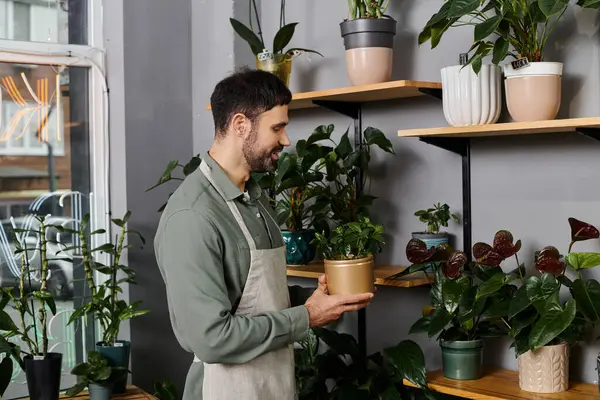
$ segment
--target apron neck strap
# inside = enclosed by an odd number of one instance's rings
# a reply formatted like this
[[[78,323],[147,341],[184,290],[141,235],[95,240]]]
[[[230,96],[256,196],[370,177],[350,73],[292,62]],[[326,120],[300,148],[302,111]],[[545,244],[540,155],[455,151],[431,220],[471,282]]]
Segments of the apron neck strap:
[[[250,233],[248,228],[243,219],[241,214],[234,201],[230,200],[225,200],[229,208],[243,233],[248,243],[250,250],[256,250],[256,245],[253,238]],[[225,195],[219,187],[215,183],[213,179],[211,170],[207,163],[203,160],[200,165],[200,170],[205,176],[211,184],[224,199],[226,199]]]

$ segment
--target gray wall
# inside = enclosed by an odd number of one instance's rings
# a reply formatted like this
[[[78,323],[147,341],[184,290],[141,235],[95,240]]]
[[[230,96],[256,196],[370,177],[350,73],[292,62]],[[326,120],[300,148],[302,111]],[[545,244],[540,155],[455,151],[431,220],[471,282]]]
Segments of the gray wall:
[[[193,154],[206,151],[213,139],[212,115],[205,108],[215,83],[236,66],[255,63],[249,51],[233,33],[227,18],[234,16],[247,21],[247,1],[127,0],[124,10],[124,45],[127,194],[128,207],[134,211],[132,228],[142,230],[151,244],[159,216],[155,211],[169,194],[168,187],[144,194],[170,159],[186,160]],[[496,229],[508,229],[524,241],[523,258],[545,244],[553,244],[566,251],[569,232],[566,218],[572,215],[600,225],[598,176],[600,144],[574,135],[548,135],[537,137],[475,140],[473,146],[472,175],[473,241],[490,241]],[[456,211],[461,212],[461,158],[413,139],[398,139],[397,129],[446,126],[439,100],[420,98],[367,105],[363,111],[364,125],[382,129],[394,143],[396,157],[376,153],[373,163],[371,193],[379,197],[375,218],[387,226],[387,243],[380,262],[405,265],[404,249],[411,232],[421,227],[412,213],[437,201],[446,202]],[[139,285],[131,289],[132,300],[141,299],[153,313],[132,323],[134,383],[149,388],[153,381],[170,376],[180,388],[192,358],[179,349],[170,327],[162,283],[150,244],[144,251],[130,251],[130,263],[139,270]],[[291,83],[292,92],[349,86],[345,70],[344,52],[338,26],[347,13],[345,1],[302,0],[288,3],[287,22],[299,22],[292,45],[320,50],[326,58],[302,56],[294,61]],[[566,61],[561,117],[597,116],[600,110],[599,92],[597,20],[596,12],[569,11],[555,32],[554,41],[548,48],[548,60]],[[407,0],[392,2],[388,13],[398,20],[393,79],[440,81],[439,69],[457,62],[458,54],[469,48],[473,33],[467,28],[449,30],[438,49],[419,48],[416,39],[421,27],[438,8],[442,0]],[[428,291],[422,288],[402,289],[381,287],[373,305],[368,310],[368,352],[378,351],[408,337],[408,329],[428,300]],[[289,132],[293,141],[307,136],[317,125],[334,123],[338,137],[350,126],[351,120],[323,109],[292,111]],[[574,378],[591,382],[597,379],[594,362],[598,350],[596,346],[577,351],[572,362]],[[278,0],[261,0],[261,15],[265,37],[272,38],[279,22]],[[501,341],[486,353],[487,362],[509,368],[517,368],[508,344]],[[438,344],[421,336],[413,336],[425,350],[429,368],[440,368]],[[338,328],[352,332],[357,328],[355,315],[348,315]],[[449,229],[461,247],[461,228],[455,224]],[[600,250],[599,245],[580,245],[579,250]],[[312,280],[290,279],[291,283],[314,285]]]

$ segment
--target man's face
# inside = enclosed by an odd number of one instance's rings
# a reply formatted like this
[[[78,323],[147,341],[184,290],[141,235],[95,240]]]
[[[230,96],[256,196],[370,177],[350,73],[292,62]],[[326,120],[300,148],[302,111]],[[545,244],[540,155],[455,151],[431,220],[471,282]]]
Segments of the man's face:
[[[276,168],[280,153],[285,146],[289,146],[290,142],[285,129],[288,123],[288,106],[277,106],[272,109],[261,114],[252,126],[252,129],[244,141],[243,148],[243,153],[246,161],[252,172],[273,172]]]

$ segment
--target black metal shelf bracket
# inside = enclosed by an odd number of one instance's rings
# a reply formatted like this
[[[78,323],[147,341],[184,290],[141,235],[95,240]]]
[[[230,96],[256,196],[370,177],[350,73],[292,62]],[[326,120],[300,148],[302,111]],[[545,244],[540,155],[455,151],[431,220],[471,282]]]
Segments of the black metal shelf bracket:
[[[313,104],[341,114],[353,119],[354,129],[354,142],[355,150],[363,146],[362,123],[362,103],[358,102],[346,102],[323,100],[313,100]],[[367,339],[366,326],[366,310],[362,309],[358,311],[358,338],[359,352],[366,360],[366,343]],[[360,196],[362,193],[363,174],[361,170],[356,179],[356,197]]]
[[[576,131],[582,135],[588,137],[597,141],[600,141],[600,128],[588,128],[582,127],[580,128],[576,128]]]
[[[463,249],[469,260],[471,260],[472,234],[471,186],[471,146],[469,138],[454,138],[432,137],[419,137],[421,141],[454,153],[461,156],[462,162],[462,189],[463,213],[462,217],[463,227]]]
[[[441,100],[443,97],[443,93],[441,88],[419,88],[418,90],[422,93]]]
[[[313,104],[317,105],[335,112],[339,113],[356,120],[360,119],[361,103],[350,102],[346,102],[323,100],[313,100]]]

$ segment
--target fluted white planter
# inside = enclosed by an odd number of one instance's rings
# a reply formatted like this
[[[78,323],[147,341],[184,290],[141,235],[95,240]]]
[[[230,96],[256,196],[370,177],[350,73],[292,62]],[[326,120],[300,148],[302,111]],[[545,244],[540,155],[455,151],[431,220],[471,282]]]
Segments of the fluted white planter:
[[[491,64],[482,65],[479,74],[475,74],[471,66],[457,65],[445,67],[441,71],[441,76],[443,92],[443,112],[448,123],[453,126],[464,126],[490,124],[497,122],[501,113],[502,105],[501,82],[501,68]]]

